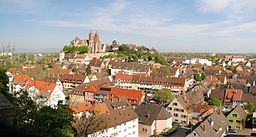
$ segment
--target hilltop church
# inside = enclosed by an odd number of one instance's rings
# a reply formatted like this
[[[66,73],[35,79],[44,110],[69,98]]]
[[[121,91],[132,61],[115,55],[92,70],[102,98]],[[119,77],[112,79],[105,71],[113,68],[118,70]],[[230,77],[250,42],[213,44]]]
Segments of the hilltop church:
[[[73,46],[88,46],[89,48],[90,53],[104,53],[106,49],[106,45],[101,43],[100,39],[100,35],[97,31],[94,35],[91,30],[89,33],[88,40],[83,40],[78,37],[77,37],[73,40],[72,40],[70,45]]]

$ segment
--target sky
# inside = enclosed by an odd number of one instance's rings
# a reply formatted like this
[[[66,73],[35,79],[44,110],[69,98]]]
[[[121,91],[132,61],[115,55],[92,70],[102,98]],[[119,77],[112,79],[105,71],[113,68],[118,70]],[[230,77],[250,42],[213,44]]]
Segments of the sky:
[[[161,52],[203,52],[256,53],[256,0],[96,0],[75,0],[0,0],[0,39],[1,45],[5,45],[10,42],[15,44],[16,52],[58,52],[73,39],[77,36],[83,39],[88,39],[88,33],[90,30],[99,32],[103,43],[109,44],[114,40],[120,43],[131,43],[139,45],[143,45],[150,48],[154,48]]]

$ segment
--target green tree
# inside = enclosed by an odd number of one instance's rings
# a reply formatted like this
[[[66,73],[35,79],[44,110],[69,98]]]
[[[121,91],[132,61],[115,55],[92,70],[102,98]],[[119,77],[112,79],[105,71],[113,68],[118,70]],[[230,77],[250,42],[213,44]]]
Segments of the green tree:
[[[164,103],[165,102],[169,102],[173,100],[173,96],[171,90],[167,89],[160,89],[162,90],[158,90],[154,91],[154,97],[156,97],[157,98],[159,102]]]
[[[14,92],[12,99],[10,99],[11,103],[12,101],[16,108],[16,114],[14,120],[14,122],[17,128],[20,129],[32,129],[34,124],[34,121],[37,116],[37,113],[38,107],[34,101],[28,96],[28,92],[23,90],[20,91],[15,93]]]
[[[88,50],[88,46],[82,46],[78,47],[74,46],[64,46],[63,51],[66,53],[75,53],[76,52],[80,54],[88,53],[89,49]]]
[[[92,73],[90,65],[89,67],[88,65],[85,71],[86,75],[90,75]]]
[[[119,51],[129,51],[130,50],[128,45],[127,44],[123,44],[119,46]]]
[[[152,61],[153,59],[151,55],[149,56],[148,57],[148,61]]]
[[[79,47],[78,48],[79,54],[81,54],[88,53],[88,49],[89,51],[88,46],[81,46]]]
[[[5,95],[6,95],[6,94],[8,90],[8,86],[7,88],[8,81],[9,83],[8,77],[5,72],[6,72],[4,68],[0,68],[0,92]]]
[[[197,74],[194,74],[194,79],[197,81],[201,81],[201,77],[199,73],[195,73]]]
[[[201,76],[201,80],[204,80],[206,78],[206,74],[204,73],[202,73]]]
[[[53,108],[49,106],[45,106],[39,109],[37,117],[36,116],[35,121],[33,127],[38,134],[39,132],[39,135],[52,137],[57,136],[64,136],[73,137],[74,135],[71,124],[72,124],[73,119],[72,110],[69,109],[68,106],[60,104],[58,104],[57,108]]]
[[[251,114],[254,112],[256,112],[256,102],[251,102],[253,103],[249,103],[246,107],[246,108],[249,112]]]
[[[166,76],[169,77],[171,76],[171,72],[170,67],[166,66],[165,69]]]
[[[217,98],[213,98],[213,100],[212,98],[209,104],[215,106],[221,106],[222,104],[221,100]]]

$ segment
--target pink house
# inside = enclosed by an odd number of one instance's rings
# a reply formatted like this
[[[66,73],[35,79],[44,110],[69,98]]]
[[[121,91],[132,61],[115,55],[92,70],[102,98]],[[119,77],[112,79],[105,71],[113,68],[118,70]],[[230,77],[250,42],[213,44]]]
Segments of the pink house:
[[[135,111],[139,116],[139,136],[142,137],[147,137],[156,133],[157,134],[166,131],[171,128],[172,128],[172,120],[171,113],[169,112],[163,107],[157,104],[140,104],[135,110]]]

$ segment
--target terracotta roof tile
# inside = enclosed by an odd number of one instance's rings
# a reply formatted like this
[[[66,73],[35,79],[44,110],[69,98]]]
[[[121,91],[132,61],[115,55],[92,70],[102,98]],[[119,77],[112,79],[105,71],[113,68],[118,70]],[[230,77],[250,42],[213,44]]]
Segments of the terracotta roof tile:
[[[224,102],[230,102],[237,101],[241,101],[242,97],[242,90],[238,89],[226,89],[225,95]]]
[[[88,110],[90,110],[92,106],[93,105],[89,102],[84,102],[80,103],[74,104],[68,107],[76,113],[82,112]]]

